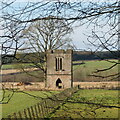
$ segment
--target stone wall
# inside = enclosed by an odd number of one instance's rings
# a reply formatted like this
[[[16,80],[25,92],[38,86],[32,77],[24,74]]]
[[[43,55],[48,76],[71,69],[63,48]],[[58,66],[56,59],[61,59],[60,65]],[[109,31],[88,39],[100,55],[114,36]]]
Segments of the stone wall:
[[[120,82],[116,81],[112,81],[114,82],[73,82],[73,85],[74,87],[79,85],[80,88],[87,89],[117,89],[119,88],[120,90]],[[22,90],[61,90],[63,89],[49,88],[45,88],[44,83],[45,82],[31,82],[32,85],[25,85],[17,86],[18,82],[3,82],[5,83],[1,83],[0,85],[3,84],[4,86],[4,88],[11,89],[17,89],[15,88]]]
[[[112,81],[108,82],[73,82],[73,86],[76,87],[74,86],[79,86],[81,88],[88,89],[92,88],[93,89],[116,89],[120,88],[120,82],[116,81]]]

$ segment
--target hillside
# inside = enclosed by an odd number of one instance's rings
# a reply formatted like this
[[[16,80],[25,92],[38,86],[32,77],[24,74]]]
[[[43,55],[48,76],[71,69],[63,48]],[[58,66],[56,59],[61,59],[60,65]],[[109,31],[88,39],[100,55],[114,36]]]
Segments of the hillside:
[[[119,52],[115,51],[109,51],[111,52],[106,51],[102,52],[98,52],[94,53],[90,51],[73,51],[73,61],[86,60],[98,60],[103,59],[101,60],[106,59],[118,59],[118,56]],[[18,54],[16,55],[20,57],[18,58],[25,58],[25,59],[21,61],[25,63],[30,63],[30,61],[28,61],[28,58],[33,60],[34,59],[37,63],[37,61],[40,62],[39,60],[40,59],[33,57],[39,53],[26,53],[22,54]],[[2,60],[2,64],[14,63],[18,62],[15,58],[9,57],[4,57]],[[41,52],[41,57],[43,57],[43,55]]]

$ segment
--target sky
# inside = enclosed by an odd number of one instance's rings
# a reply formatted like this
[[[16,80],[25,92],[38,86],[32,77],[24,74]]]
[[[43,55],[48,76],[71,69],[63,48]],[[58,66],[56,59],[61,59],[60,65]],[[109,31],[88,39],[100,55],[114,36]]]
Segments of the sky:
[[[81,27],[73,29],[73,33],[71,33],[70,37],[73,41],[73,42],[77,49],[86,49],[86,47],[84,43],[83,44],[83,40],[86,41],[86,36],[83,34],[85,32],[86,28],[84,27]],[[23,4],[24,6],[24,2],[28,2],[27,1],[31,2],[32,1],[33,3],[33,0],[16,0],[16,2],[22,3],[21,6]],[[3,33],[3,32],[1,29],[0,32],[1,36]],[[41,0],[39,0],[34,0],[34,2],[37,2]],[[14,0],[9,0],[9,2],[13,1]],[[7,0],[3,0],[5,1]],[[62,0],[64,1],[66,0]],[[14,7],[16,7],[15,5]],[[84,32],[83,32],[83,31],[84,31]]]
[[[89,34],[91,31],[92,27],[91,26],[87,27],[86,25],[82,25],[84,26],[77,27],[73,29],[73,33],[71,33],[70,37],[73,41],[73,42],[77,49],[82,50],[87,50],[90,46],[87,46],[88,42],[87,37],[85,34]],[[16,2],[19,2],[23,4],[25,2],[29,2],[27,1],[32,2],[34,1],[35,2],[41,1],[43,0],[16,0]],[[70,1],[74,2],[77,1],[77,2],[81,0],[59,0],[62,1]],[[107,27],[105,27],[101,30],[104,31],[108,30],[107,29]],[[99,1],[97,0],[84,0],[87,1],[93,1],[91,2],[95,1]],[[0,34],[3,34],[3,32],[4,31],[0,30]],[[10,3],[10,1],[15,1],[13,0],[9,0]],[[106,0],[101,0],[101,2],[104,1]],[[93,48],[92,47],[91,45],[91,48],[92,49],[95,49]],[[4,1],[8,1],[8,0],[4,0]],[[55,0],[50,0],[53,1]]]
[[[15,1],[17,2],[34,2],[47,1],[54,1],[67,2],[75,2],[84,1],[82,0],[17,0]],[[103,2],[107,0],[83,0],[86,1],[99,2]],[[14,1],[16,0],[1,0],[2,1],[10,1],[8,2],[13,1]],[[108,1],[112,1],[114,0],[110,0]]]

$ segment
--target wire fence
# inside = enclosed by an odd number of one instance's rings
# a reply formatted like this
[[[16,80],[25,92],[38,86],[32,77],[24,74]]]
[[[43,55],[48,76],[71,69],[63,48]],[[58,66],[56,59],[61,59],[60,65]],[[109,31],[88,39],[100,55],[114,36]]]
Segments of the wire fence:
[[[29,119],[33,120],[34,119],[47,118],[56,108],[57,107],[61,104],[67,99],[71,96],[76,92],[77,92],[78,88],[76,87],[74,88],[70,88],[65,90],[58,94],[54,95],[51,97],[49,97],[43,100],[39,103],[38,103],[33,106],[31,106],[27,108],[22,111],[16,112],[18,113],[13,113],[12,115],[8,115],[7,120],[9,117],[9,120],[16,119],[16,120],[19,119]],[[5,118],[1,119],[3,120],[7,119]]]

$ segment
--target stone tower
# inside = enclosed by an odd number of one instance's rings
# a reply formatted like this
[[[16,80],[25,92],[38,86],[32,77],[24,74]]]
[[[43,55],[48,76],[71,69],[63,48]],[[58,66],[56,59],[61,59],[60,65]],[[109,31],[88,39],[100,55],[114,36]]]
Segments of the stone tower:
[[[57,89],[55,88],[62,89],[71,88],[73,86],[72,71],[72,50],[50,50],[48,51],[47,52],[47,80],[46,84],[47,88],[48,88]]]

